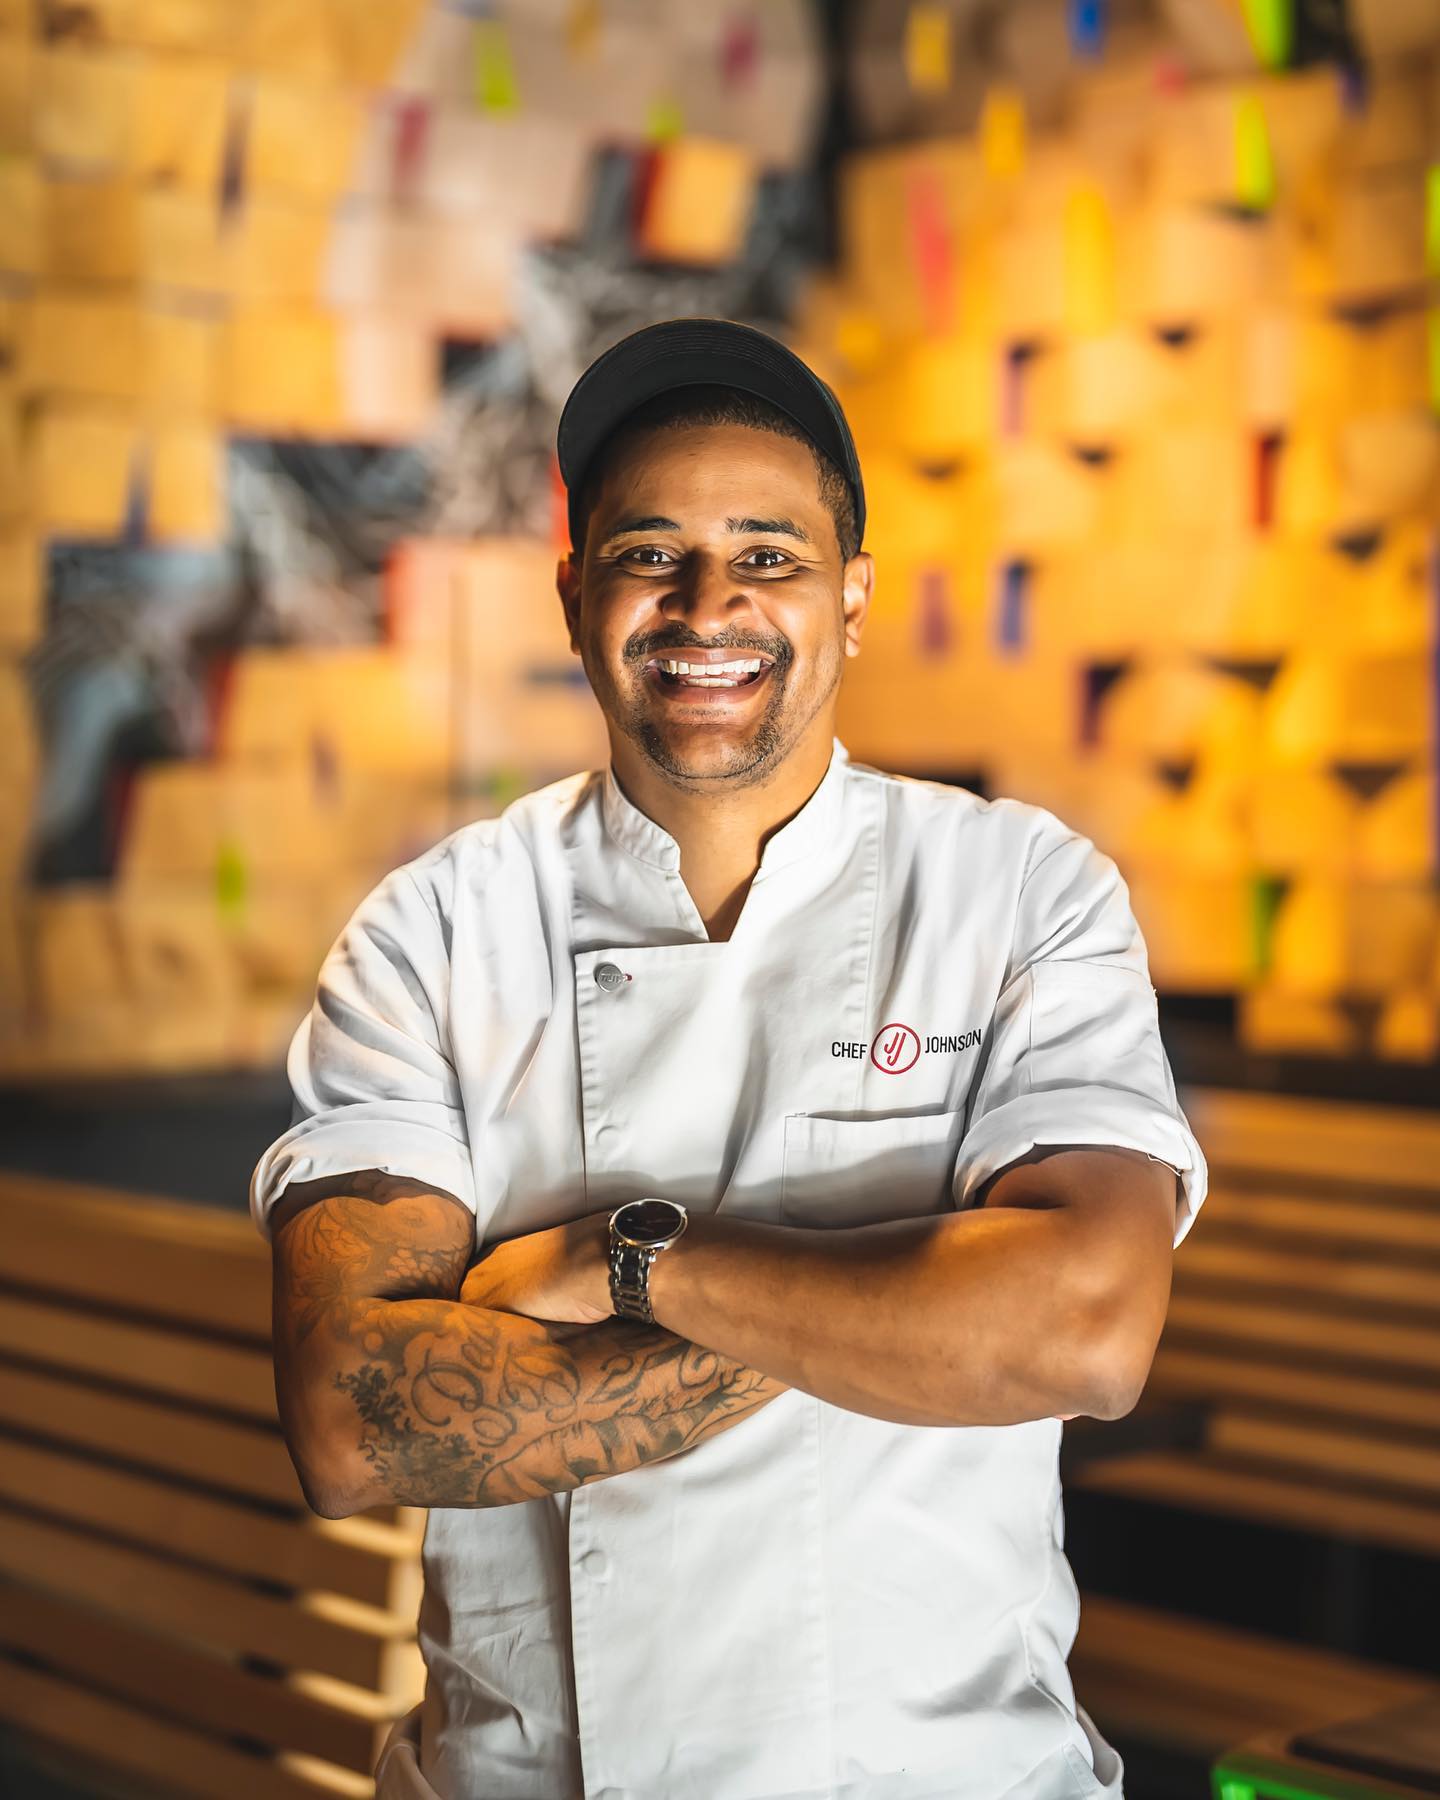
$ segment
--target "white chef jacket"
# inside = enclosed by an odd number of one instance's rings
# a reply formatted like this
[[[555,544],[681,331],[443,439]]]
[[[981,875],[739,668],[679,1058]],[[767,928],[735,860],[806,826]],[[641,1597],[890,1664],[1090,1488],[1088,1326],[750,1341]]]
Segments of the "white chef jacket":
[[[298,1119],[259,1162],[250,1200],[260,1230],[286,1183],[372,1167],[434,1183],[474,1208],[479,1249],[650,1193],[734,1217],[834,1229],[967,1207],[985,1180],[1040,1142],[1130,1146],[1170,1163],[1181,1177],[1177,1245],[1206,1195],[1207,1163],[1176,1098],[1141,933],[1115,863],[1045,808],[857,765],[837,738],[819,788],[768,842],[731,939],[712,943],[682,877],[676,841],[625,797],[609,767],[561,780],[460,831],[384,880],[360,907],[323,966],[316,1003],[289,1052]],[[1076,1702],[1067,1667],[1080,1607],[1063,1540],[1058,1418],[998,1426],[918,1427],[863,1416],[791,1389],[718,1436],[669,1459],[524,1504],[428,1512],[419,1636],[428,1672],[425,1700],[390,1736],[377,1771],[378,1795],[475,1800],[1117,1800],[1123,1763]]]

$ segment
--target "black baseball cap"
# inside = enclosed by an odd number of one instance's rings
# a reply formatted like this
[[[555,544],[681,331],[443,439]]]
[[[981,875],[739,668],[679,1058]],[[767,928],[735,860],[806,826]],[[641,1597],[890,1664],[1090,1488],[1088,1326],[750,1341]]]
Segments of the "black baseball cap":
[[[830,387],[785,345],[762,331],[726,318],[694,317],[661,321],[630,334],[597,358],[579,378],[562,411],[557,434],[558,462],[568,493],[568,519],[572,547],[580,540],[579,497],[590,465],[606,439],[634,409],[660,393],[687,386],[713,383],[734,387],[767,400],[789,415],[813,442],[834,461],[850,485],[854,500],[858,544],[864,540],[865,499],[858,457],[844,412]]]

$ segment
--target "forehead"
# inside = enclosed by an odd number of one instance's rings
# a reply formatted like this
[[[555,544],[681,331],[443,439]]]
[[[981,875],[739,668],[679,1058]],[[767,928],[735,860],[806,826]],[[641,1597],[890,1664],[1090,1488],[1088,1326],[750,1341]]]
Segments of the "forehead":
[[[816,519],[825,517],[814,456],[808,443],[744,425],[648,427],[619,433],[607,455],[596,495],[594,522],[597,526],[633,507],[649,512],[665,512],[682,525],[700,525],[742,512],[773,511],[780,497],[788,507]]]

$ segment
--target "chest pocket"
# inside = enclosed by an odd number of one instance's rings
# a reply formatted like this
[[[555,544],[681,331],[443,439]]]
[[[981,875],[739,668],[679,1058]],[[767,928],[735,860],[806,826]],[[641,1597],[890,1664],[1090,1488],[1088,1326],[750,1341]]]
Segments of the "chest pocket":
[[[948,1211],[952,1206],[952,1178],[964,1130],[964,1111],[901,1117],[839,1119],[813,1115],[789,1115],[785,1121],[781,1191],[781,1220],[801,1226],[841,1228]]]

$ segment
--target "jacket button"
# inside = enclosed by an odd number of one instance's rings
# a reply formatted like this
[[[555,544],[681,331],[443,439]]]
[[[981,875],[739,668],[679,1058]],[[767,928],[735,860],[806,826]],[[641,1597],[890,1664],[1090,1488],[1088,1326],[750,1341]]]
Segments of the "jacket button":
[[[606,1568],[606,1559],[604,1553],[598,1549],[590,1549],[580,1559],[580,1567],[586,1574],[597,1577],[603,1574]]]
[[[624,985],[629,978],[616,964],[606,962],[596,966],[593,977],[602,990],[612,993]]]

